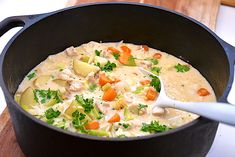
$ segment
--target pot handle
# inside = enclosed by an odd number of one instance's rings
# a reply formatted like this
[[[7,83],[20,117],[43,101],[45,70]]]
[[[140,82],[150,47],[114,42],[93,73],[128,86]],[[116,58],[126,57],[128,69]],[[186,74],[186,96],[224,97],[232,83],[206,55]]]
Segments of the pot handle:
[[[228,57],[229,63],[231,68],[230,75],[234,76],[232,78],[232,83],[231,83],[228,85],[229,87],[227,91],[224,92],[227,93],[224,98],[226,99],[225,102],[230,103],[230,99],[232,95],[231,96],[232,92],[230,91],[234,91],[235,93],[235,88],[234,88],[235,86],[233,85],[235,82],[235,47],[231,45],[224,41],[225,40],[220,39],[222,46],[223,46]],[[233,87],[234,89],[231,88]]]
[[[33,21],[38,20],[40,18],[45,17],[42,15],[48,15],[48,13],[44,14],[29,15],[15,16],[9,17],[0,22],[0,38],[3,35],[9,30],[15,27],[19,27],[19,26],[23,27],[27,25],[31,25]]]

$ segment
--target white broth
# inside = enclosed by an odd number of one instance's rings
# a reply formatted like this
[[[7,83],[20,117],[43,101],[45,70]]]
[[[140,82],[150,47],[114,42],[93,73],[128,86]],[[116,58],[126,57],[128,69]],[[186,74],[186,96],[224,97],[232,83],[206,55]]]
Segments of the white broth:
[[[187,63],[178,58],[164,52],[150,48],[145,45],[137,45],[119,42],[117,43],[98,43],[93,41],[77,47],[70,47],[63,51],[55,55],[51,55],[44,61],[31,70],[21,83],[15,95],[15,99],[26,111],[49,124],[69,131],[88,134],[96,136],[115,137],[127,137],[140,136],[167,131],[183,125],[197,118],[198,115],[179,110],[167,108],[165,109],[152,110],[152,104],[157,99],[160,89],[160,84],[158,78],[153,76],[145,76],[138,68],[140,66],[158,75],[163,79],[166,92],[168,96],[176,100],[185,101],[203,102],[216,101],[216,98],[212,88],[205,78],[200,73],[200,72]]]

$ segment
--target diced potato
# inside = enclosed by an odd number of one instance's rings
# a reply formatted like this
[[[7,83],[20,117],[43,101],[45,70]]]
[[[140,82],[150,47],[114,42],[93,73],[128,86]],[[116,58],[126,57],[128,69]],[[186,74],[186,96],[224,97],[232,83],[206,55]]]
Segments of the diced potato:
[[[76,59],[74,59],[73,62],[73,68],[75,72],[77,75],[81,75],[85,77],[91,72],[94,72],[95,73],[99,71],[100,69],[99,67],[92,65],[89,64],[78,60]]]
[[[37,88],[38,87],[45,85],[49,82],[50,78],[50,76],[48,75],[44,75],[40,76],[36,79],[34,80],[34,84]]]
[[[34,96],[33,89],[30,87],[28,87],[22,94],[20,100],[20,105],[23,106],[28,106],[28,108],[33,108],[31,107],[37,104],[37,103],[34,98]]]
[[[68,86],[68,82],[65,80],[60,79],[56,79],[52,81],[54,82],[58,85],[64,87]]]
[[[86,55],[83,55],[82,57],[82,61],[87,63],[89,61],[90,57]]]
[[[117,102],[112,105],[112,106],[115,110],[119,110],[124,108],[126,105],[126,103],[124,99],[119,99]]]
[[[109,61],[107,59],[102,57],[96,56],[95,55],[94,62],[95,63],[100,63],[101,66],[103,66]]]
[[[72,117],[72,113],[76,111],[78,109],[78,105],[80,109],[83,110],[84,110],[81,106],[80,107],[78,103],[75,99],[74,102],[73,100],[69,107],[65,110],[65,114],[71,118]]]

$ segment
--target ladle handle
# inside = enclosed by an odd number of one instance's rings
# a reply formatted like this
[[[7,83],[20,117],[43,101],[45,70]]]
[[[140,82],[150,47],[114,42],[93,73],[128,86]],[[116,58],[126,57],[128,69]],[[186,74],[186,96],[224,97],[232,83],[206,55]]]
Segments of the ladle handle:
[[[197,114],[207,118],[213,120],[223,123],[235,126],[235,106],[226,103],[210,102],[182,102],[173,100],[169,100],[172,102],[169,102],[167,106],[173,108],[179,109]]]

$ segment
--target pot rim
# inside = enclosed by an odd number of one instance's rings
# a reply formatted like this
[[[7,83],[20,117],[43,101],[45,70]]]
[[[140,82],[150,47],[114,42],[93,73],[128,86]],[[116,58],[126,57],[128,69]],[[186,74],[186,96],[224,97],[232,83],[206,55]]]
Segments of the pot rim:
[[[43,121],[35,117],[23,109],[19,104],[15,102],[13,97],[11,95],[3,80],[3,75],[2,70],[4,58],[6,54],[8,49],[10,46],[19,35],[25,30],[34,24],[50,16],[56,15],[58,13],[64,12],[68,10],[100,5],[129,5],[142,7],[146,7],[156,9],[167,12],[188,20],[188,21],[192,22],[197,25],[199,25],[202,29],[206,30],[209,34],[213,36],[220,46],[224,49],[223,42],[215,33],[206,26],[203,24],[192,18],[175,11],[169,10],[165,8],[148,4],[137,3],[131,2],[98,2],[94,3],[89,3],[70,7],[47,13],[41,15],[42,17],[37,19],[28,25],[27,26],[27,22],[25,27],[24,27],[14,35],[4,48],[1,55],[0,60],[0,79],[1,87],[2,89],[7,102],[15,107],[26,116],[36,123],[54,131],[74,137],[81,138],[88,140],[107,141],[111,142],[120,141],[130,141],[147,140],[153,138],[164,136],[169,134],[173,134],[177,132],[198,124],[204,120],[207,120],[208,122],[215,123],[219,123],[200,116],[194,120],[186,124],[168,131],[160,133],[158,133],[142,136],[124,138],[110,137],[102,137],[94,136],[86,134],[77,133],[61,129],[57,127],[50,125]],[[231,73],[233,76],[233,70],[231,65],[229,64],[230,75],[228,80],[227,85],[222,96],[217,100],[222,101],[224,101],[232,83],[232,78]],[[228,61],[229,63],[229,59],[227,57]]]

